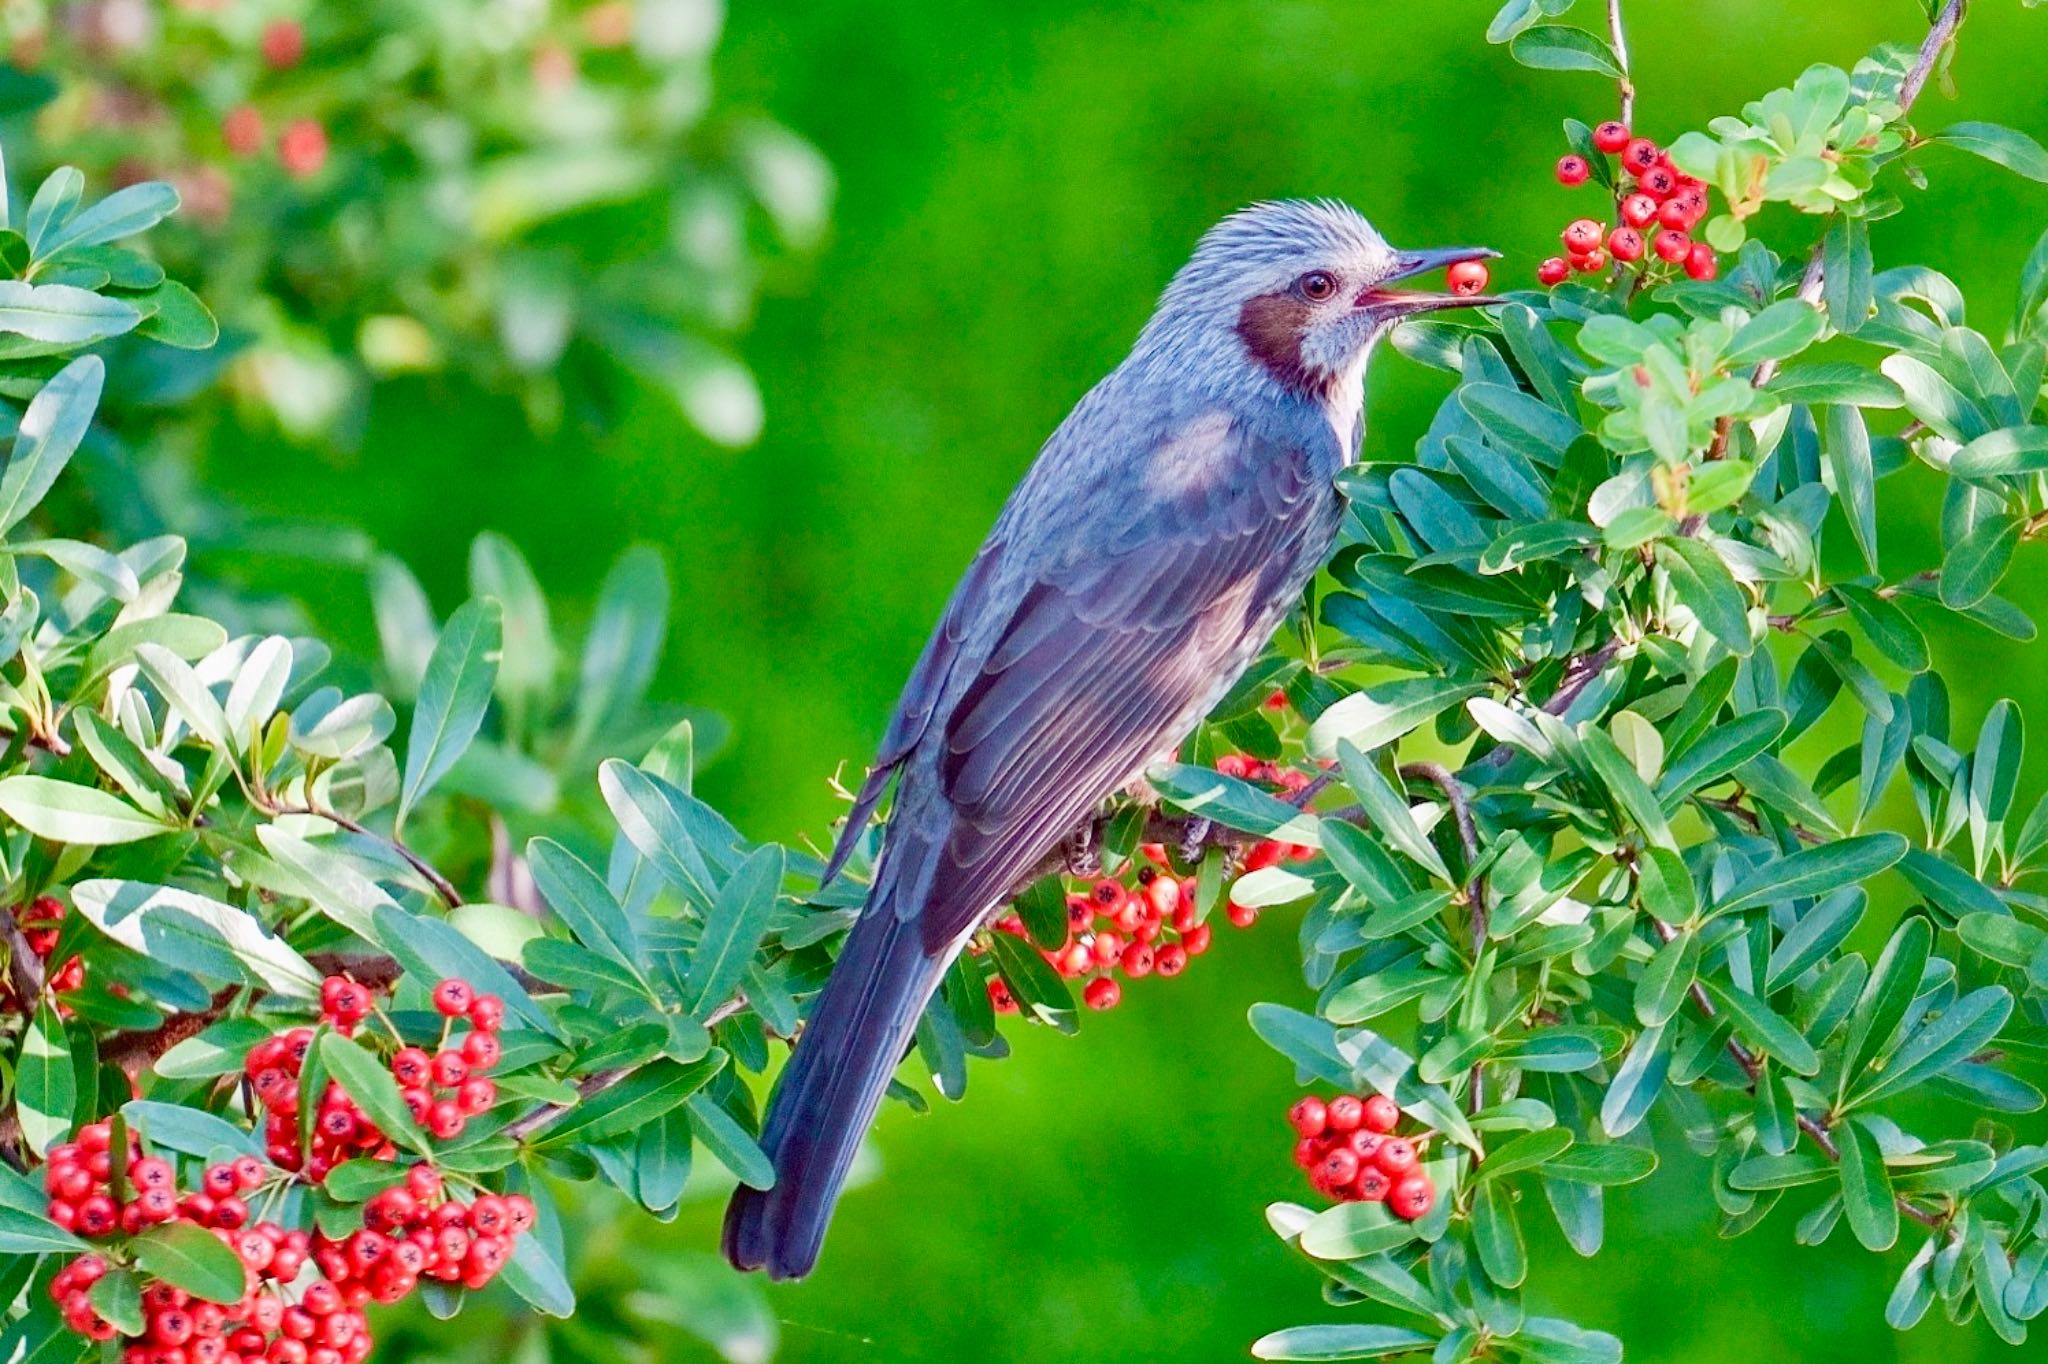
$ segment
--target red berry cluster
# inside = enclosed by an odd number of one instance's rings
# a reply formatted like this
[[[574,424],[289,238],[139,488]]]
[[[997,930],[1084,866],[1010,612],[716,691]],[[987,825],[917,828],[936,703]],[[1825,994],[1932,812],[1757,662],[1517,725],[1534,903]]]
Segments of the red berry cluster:
[[[441,981],[433,991],[434,1008],[446,1019],[442,1041],[435,1053],[413,1045],[397,1048],[388,1064],[413,1117],[435,1138],[446,1142],[460,1136],[469,1118],[487,1111],[497,1103],[496,1085],[484,1074],[497,1064],[502,1051],[496,1034],[504,1019],[504,1004],[496,995],[480,994],[465,980]],[[268,1114],[264,1137],[268,1156],[277,1167],[321,1181],[334,1166],[354,1157],[391,1159],[396,1148],[338,1083],[330,1082],[322,1095],[308,1145],[300,1144],[300,1077],[315,1036],[311,1028],[298,1028],[256,1044],[246,1056],[244,1070],[252,1093]],[[323,1019],[347,1036],[372,1012],[373,1000],[366,987],[342,977],[330,977],[322,984]],[[451,1035],[452,1024],[462,1018],[470,1027],[458,1040]]]
[[[88,1239],[130,1236],[174,1219],[207,1229],[238,1256],[246,1271],[244,1293],[233,1304],[202,1301],[167,1283],[152,1282],[143,1289],[144,1329],[125,1343],[122,1364],[359,1364],[371,1351],[371,1334],[362,1310],[369,1302],[396,1303],[427,1279],[478,1289],[497,1277],[537,1214],[525,1196],[481,1193],[467,1204],[448,1196],[437,1169],[421,1163],[365,1203],[362,1228],[336,1237],[252,1221],[247,1195],[293,1180],[319,1181],[344,1159],[393,1160],[397,1149],[336,1083],[326,1087],[308,1146],[298,1141],[299,1078],[315,1037],[312,1028],[298,1028],[257,1043],[244,1062],[249,1088],[268,1113],[265,1135],[270,1164],[251,1156],[203,1168],[196,1187],[180,1194],[176,1165],[146,1153],[133,1133],[120,1160],[126,1201],[115,1197],[112,1125],[96,1122],[50,1150],[45,1177],[51,1221]],[[504,1003],[452,978],[436,985],[432,1002],[445,1021],[437,1051],[400,1045],[388,1061],[408,1105],[429,1132],[443,1141],[459,1135],[468,1119],[496,1104],[496,1085],[483,1074],[500,1060]],[[82,1254],[57,1272],[50,1289],[71,1329],[93,1340],[112,1341],[120,1334],[91,1304],[90,1289],[126,1252],[117,1242],[103,1253]],[[337,975],[322,982],[322,1021],[348,1036],[377,1011],[370,989]],[[299,1283],[308,1260],[319,1276]]]
[[[1706,183],[1681,173],[1655,141],[1634,135],[1626,123],[1611,121],[1600,124],[1591,135],[1596,150],[1617,157],[1620,192],[1616,206],[1617,222],[1611,227],[1592,217],[1575,219],[1561,234],[1567,254],[1544,260],[1536,273],[1541,284],[1554,287],[1575,272],[1598,273],[1612,260],[1628,266],[1649,257],[1680,268],[1694,280],[1711,280],[1718,271],[1718,259],[1712,247],[1689,236],[1710,208]],[[1571,152],[1557,161],[1556,179],[1567,187],[1577,187],[1591,178],[1592,168],[1585,156]]]
[[[1419,1166],[1419,1148],[1427,1143],[1427,1133],[1416,1139],[1395,1135],[1401,1116],[1398,1106],[1386,1096],[1341,1094],[1326,1101],[1314,1095],[1305,1096],[1289,1109],[1288,1120],[1298,1137],[1293,1157],[1318,1192],[1339,1201],[1383,1202],[1398,1217],[1412,1221],[1425,1215],[1435,1203],[1436,1188]]]
[[[67,910],[63,902],[51,896],[41,896],[34,900],[25,911],[18,905],[11,910],[29,949],[44,965],[46,982],[50,990],[57,993],[71,992],[81,988],[84,982],[84,964],[78,956],[72,955],[52,971],[49,967],[49,960],[55,950]],[[4,973],[0,973],[0,1008],[17,1007],[16,997]],[[69,1009],[60,1004],[59,1013],[68,1016]]]
[[[1153,865],[1140,866],[1130,887],[1116,878],[1098,878],[1086,892],[1067,896],[1068,937],[1061,947],[1041,953],[1056,972],[1068,979],[1085,979],[1083,1003],[1097,1011],[1116,1007],[1123,991],[1117,973],[1135,980],[1152,974],[1173,978],[1185,970],[1190,959],[1207,951],[1213,936],[1209,924],[1198,922],[1194,880],[1174,877],[1163,847],[1145,844],[1140,857]],[[1018,1006],[1001,977],[989,980],[990,999],[999,1013],[1016,1013]],[[1008,912],[992,924],[996,931],[1027,936],[1021,917]]]

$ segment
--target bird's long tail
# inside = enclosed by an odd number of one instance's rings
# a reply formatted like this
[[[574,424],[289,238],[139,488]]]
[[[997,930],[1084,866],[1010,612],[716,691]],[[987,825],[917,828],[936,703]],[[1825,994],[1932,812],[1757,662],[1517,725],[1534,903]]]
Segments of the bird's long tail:
[[[723,1232],[724,1255],[740,1269],[765,1268],[773,1279],[802,1277],[813,1267],[849,1167],[925,1006],[938,987],[951,954],[926,955],[916,921],[901,921],[887,904],[877,904],[856,923],[774,1093],[762,1134],[762,1146],[774,1166],[776,1182],[768,1191],[739,1187],[728,1207]]]

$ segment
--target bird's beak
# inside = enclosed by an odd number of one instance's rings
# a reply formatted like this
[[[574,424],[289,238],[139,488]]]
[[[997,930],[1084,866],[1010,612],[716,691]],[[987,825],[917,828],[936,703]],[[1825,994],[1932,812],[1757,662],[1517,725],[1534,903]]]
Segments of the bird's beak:
[[[1484,247],[1450,247],[1400,252],[1393,272],[1358,294],[1354,306],[1398,317],[1451,308],[1478,307],[1502,304],[1506,299],[1488,295],[1466,295],[1389,287],[1398,281],[1449,267],[1461,262],[1497,258],[1500,253]]]

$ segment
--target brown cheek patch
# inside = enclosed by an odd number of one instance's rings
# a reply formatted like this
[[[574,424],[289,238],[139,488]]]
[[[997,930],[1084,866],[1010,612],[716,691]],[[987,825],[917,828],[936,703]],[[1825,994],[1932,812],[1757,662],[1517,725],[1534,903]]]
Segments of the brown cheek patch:
[[[1251,357],[1285,387],[1305,392],[1320,387],[1327,377],[1305,363],[1302,352],[1302,340],[1311,312],[1310,305],[1285,293],[1263,295],[1248,300],[1241,309],[1237,330]]]

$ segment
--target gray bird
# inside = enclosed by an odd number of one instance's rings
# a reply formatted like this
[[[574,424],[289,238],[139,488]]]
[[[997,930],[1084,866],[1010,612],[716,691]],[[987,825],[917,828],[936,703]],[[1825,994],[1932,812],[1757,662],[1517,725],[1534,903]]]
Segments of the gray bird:
[[[1364,369],[1376,343],[1403,317],[1500,300],[1395,289],[1401,279],[1496,253],[1478,248],[1396,251],[1354,210],[1336,202],[1283,201],[1249,207],[1213,227],[1171,283],[1128,357],[1081,400],[1042,449],[959,584],[910,678],[825,874],[839,872],[893,777],[897,793],[871,892],[773,1095],[761,1140],[777,1176],[770,1190],[738,1189],[726,1213],[723,1250],[733,1265],[791,1279],[812,1269],[851,1160],[944,972],[979,925],[1051,849],[1153,760],[1171,753],[1260,652],[1330,551],[1342,512],[1333,477],[1355,459],[1361,437]]]

